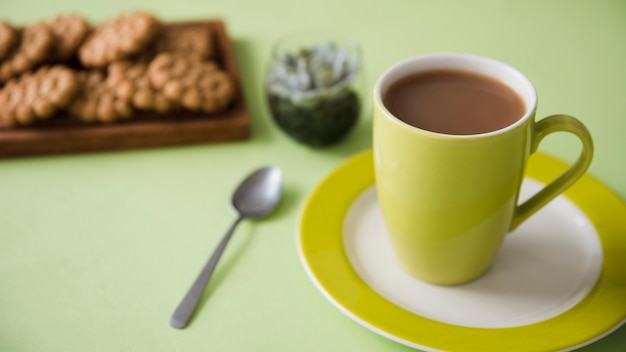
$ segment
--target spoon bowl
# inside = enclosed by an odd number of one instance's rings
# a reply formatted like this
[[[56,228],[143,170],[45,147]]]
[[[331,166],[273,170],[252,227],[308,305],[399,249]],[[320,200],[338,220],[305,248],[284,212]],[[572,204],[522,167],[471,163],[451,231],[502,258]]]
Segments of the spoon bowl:
[[[282,195],[282,186],[283,180],[282,173],[277,167],[265,167],[257,170],[244,179],[235,191],[232,197],[231,204],[239,216],[226,233],[191,287],[170,318],[169,325],[175,328],[183,328],[187,326],[205,289],[225,248],[239,222],[245,218],[259,218],[267,215],[275,209],[279,202]]]
[[[234,192],[231,203],[233,207],[240,216],[250,218],[259,218],[267,215],[274,210],[280,199],[282,194],[282,173],[278,168],[272,167],[266,167],[257,170],[246,178]]]

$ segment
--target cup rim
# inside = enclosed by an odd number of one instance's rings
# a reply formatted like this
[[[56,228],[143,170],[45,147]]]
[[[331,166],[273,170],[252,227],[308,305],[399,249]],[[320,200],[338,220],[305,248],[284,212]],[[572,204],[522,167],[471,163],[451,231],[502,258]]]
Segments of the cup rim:
[[[420,55],[407,58],[389,67],[379,76],[374,88],[374,100],[387,119],[413,130],[434,136],[438,136],[442,138],[463,139],[479,138],[502,134],[515,129],[524,124],[535,115],[537,103],[537,96],[536,91],[532,83],[521,71],[510,65],[498,60],[484,56],[474,54],[454,52],[444,52]],[[412,73],[434,70],[435,69],[449,69],[485,75],[498,80],[507,85],[523,98],[526,108],[524,115],[512,124],[496,130],[477,134],[451,134],[431,131],[411,125],[401,120],[389,111],[382,101],[383,88],[396,81],[389,78],[399,71],[408,70]],[[497,65],[501,72],[506,72],[510,78],[519,81],[520,85],[524,85],[525,93],[521,93],[519,87],[514,87],[503,81],[502,76],[498,77],[490,73],[482,72],[477,69],[477,65]],[[463,68],[459,63],[455,66],[445,63],[454,62],[460,62],[461,59],[467,64]],[[434,64],[436,68],[429,67]]]

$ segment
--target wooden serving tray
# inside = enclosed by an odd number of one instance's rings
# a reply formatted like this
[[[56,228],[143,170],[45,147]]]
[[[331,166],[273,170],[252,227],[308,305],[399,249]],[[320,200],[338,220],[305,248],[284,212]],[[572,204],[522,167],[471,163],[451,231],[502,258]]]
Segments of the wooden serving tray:
[[[216,20],[199,22],[170,23],[165,27],[205,27],[211,34],[216,51],[218,63],[222,69],[226,70],[235,81],[236,95],[234,103],[225,111],[218,114],[209,115],[187,112],[178,112],[166,115],[142,113],[132,120],[110,124],[87,124],[60,118],[38,126],[0,128],[0,157],[9,157],[35,155],[45,155],[97,151],[131,149],[205,143],[212,143],[247,139],[250,133],[248,112],[244,98],[233,46],[228,36],[223,22]]]

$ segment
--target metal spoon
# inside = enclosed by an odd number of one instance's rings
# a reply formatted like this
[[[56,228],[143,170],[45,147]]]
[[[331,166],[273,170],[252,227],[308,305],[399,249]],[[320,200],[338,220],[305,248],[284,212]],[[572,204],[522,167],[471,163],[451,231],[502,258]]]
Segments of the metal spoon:
[[[257,170],[246,178],[238,187],[232,197],[231,204],[238,214],[238,217],[225,235],[204,267],[194,283],[169,320],[169,325],[175,328],[182,328],[186,327],[191,316],[195,310],[197,304],[226,246],[239,222],[245,218],[260,218],[270,213],[276,206],[281,198],[282,190],[282,173],[278,168],[266,167]]]

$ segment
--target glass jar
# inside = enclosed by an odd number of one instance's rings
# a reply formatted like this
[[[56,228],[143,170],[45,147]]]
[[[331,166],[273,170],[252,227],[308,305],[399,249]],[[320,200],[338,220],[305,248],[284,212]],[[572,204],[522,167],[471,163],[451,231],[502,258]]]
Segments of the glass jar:
[[[310,146],[319,147],[331,145],[344,138],[357,122],[362,109],[363,80],[362,75],[362,54],[359,44],[354,40],[337,34],[318,32],[300,32],[285,37],[277,41],[273,47],[265,81],[265,93],[269,109],[275,122],[284,132],[297,141]]]

